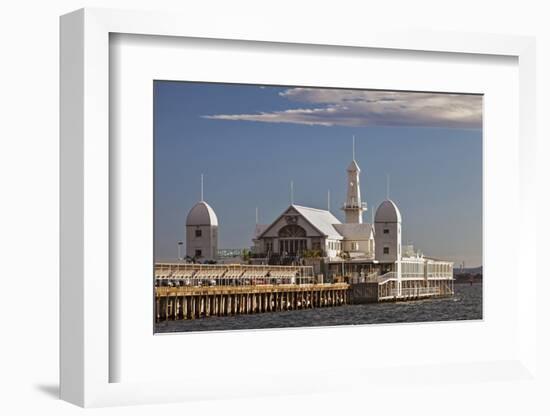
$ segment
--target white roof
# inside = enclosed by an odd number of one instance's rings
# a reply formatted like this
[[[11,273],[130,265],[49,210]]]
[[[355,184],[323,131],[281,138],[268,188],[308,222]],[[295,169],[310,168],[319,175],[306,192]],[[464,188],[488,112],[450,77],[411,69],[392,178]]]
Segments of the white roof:
[[[256,224],[254,232],[254,239],[258,238],[264,231],[266,231],[270,224]]]
[[[334,239],[342,239],[341,235],[332,224],[340,224],[340,222],[330,211],[295,205],[291,206],[300,214],[314,227],[329,238]]]
[[[389,200],[384,200],[379,206],[376,211],[375,218],[375,222],[386,222],[390,223],[401,222],[401,215],[399,210],[397,206],[393,201]]]
[[[192,225],[194,226],[199,225],[218,226],[218,220],[216,215],[213,209],[204,201],[201,201],[196,204],[193,207],[189,212],[187,216],[186,225]]]
[[[356,161],[354,160],[352,160],[352,161],[349,166],[348,165],[347,171],[355,172],[355,171],[359,172],[361,171]]]
[[[361,240],[370,239],[373,233],[372,225],[368,223],[345,223],[343,224],[335,224],[334,227],[344,238],[348,239],[357,240]]]

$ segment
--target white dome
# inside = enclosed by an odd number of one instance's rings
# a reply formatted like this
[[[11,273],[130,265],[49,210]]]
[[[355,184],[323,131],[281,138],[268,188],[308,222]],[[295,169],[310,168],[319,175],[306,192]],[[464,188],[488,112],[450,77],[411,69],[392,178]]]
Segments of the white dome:
[[[218,220],[216,215],[213,209],[204,201],[199,201],[189,212],[186,221],[186,225],[191,226],[201,225],[216,226],[218,225]]]
[[[392,200],[386,200],[381,203],[377,209],[375,216],[375,222],[383,222],[392,223],[401,222],[401,215],[399,210],[397,206]]]

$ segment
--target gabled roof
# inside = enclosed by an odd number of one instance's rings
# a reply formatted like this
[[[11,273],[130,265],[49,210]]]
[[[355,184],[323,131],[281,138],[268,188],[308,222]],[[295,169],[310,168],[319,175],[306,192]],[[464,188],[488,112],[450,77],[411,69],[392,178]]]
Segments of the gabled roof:
[[[333,214],[328,211],[324,210],[296,205],[291,205],[274,221],[262,231],[262,233],[256,238],[260,238],[277,222],[291,209],[295,210],[299,214],[314,228],[321,234],[333,239],[342,239],[342,237],[333,226],[333,224],[340,224],[340,222]]]
[[[330,211],[295,205],[292,205],[312,226],[328,237],[334,239],[341,239],[342,235],[336,230],[333,224],[340,224],[340,222]]]
[[[267,230],[267,228],[271,225],[269,224],[256,224],[253,238],[256,239]]]
[[[374,234],[373,228],[371,224],[367,223],[344,223],[342,224],[335,224],[334,227],[344,238],[354,240],[361,240],[370,239]]]

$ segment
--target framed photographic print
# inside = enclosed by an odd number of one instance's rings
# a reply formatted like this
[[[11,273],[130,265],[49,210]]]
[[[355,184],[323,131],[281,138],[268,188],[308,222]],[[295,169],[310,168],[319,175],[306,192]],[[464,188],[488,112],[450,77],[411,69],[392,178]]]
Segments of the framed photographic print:
[[[155,332],[203,331],[474,319],[482,319],[482,95],[439,93],[170,81],[154,81],[154,150]],[[367,202],[374,193],[380,202],[371,206]],[[416,248],[412,240],[416,230],[419,239]]]
[[[376,30],[326,35],[324,31],[278,30],[270,26],[235,35],[230,24],[208,28],[184,15],[87,9],[61,17],[61,243],[61,398],[85,407],[262,395],[370,391],[375,395],[408,394],[410,387],[461,380],[471,382],[531,379],[534,369],[535,329],[534,325],[536,272],[529,250],[535,231],[524,214],[533,192],[534,41],[530,38],[469,34],[384,33]],[[519,219],[514,234],[515,255],[501,261],[511,244],[508,218]]]

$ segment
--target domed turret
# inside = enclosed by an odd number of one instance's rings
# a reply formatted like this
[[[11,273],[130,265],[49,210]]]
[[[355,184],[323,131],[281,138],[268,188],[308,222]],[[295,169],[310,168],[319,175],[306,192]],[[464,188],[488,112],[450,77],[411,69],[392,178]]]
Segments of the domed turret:
[[[392,200],[386,200],[381,203],[377,209],[375,216],[375,222],[394,223],[401,222],[401,215],[399,210],[397,206]]]
[[[189,226],[218,226],[218,220],[216,215],[214,211],[210,205],[203,201],[201,201],[196,204],[193,207],[189,212],[187,216],[186,225]]]
[[[212,207],[204,201],[200,201],[194,205],[187,215],[186,224],[186,254],[190,257],[201,260],[214,260],[217,258],[218,236],[218,219]]]
[[[375,259],[382,263],[392,263],[401,261],[401,214],[396,204],[389,199],[382,202],[379,206],[376,211],[374,222],[375,232]]]

